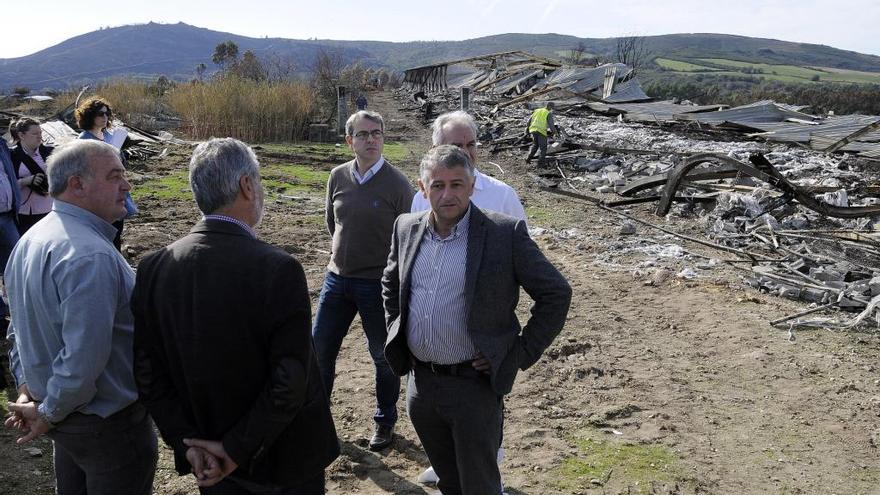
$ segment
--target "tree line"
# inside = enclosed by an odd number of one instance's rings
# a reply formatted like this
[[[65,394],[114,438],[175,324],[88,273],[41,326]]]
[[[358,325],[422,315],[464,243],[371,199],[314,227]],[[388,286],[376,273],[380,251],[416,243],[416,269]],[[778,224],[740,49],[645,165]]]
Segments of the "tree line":
[[[653,80],[644,84],[644,90],[649,96],[660,99],[686,99],[698,104],[726,104],[732,106],[737,106],[761,100],[771,100],[781,103],[796,105],[807,105],[810,112],[817,114],[855,114],[880,115],[880,84],[845,84],[839,83],[797,84],[769,81],[754,77],[698,75],[686,78],[662,79]]]

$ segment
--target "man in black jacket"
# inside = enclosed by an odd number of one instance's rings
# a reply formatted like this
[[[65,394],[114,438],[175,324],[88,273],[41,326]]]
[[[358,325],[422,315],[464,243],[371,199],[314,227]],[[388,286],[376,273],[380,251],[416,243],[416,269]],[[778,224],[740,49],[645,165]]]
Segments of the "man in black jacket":
[[[263,193],[256,155],[243,142],[229,138],[208,140],[196,148],[190,163],[190,181],[197,204],[205,216],[185,237],[144,259],[139,265],[132,305],[135,321],[135,372],[141,396],[166,442],[172,447],[178,473],[195,473],[203,494],[279,493],[300,495],[324,493],[324,469],[339,455],[339,446],[311,340],[311,310],[305,276],[300,263],[281,250],[257,240],[253,228],[260,222],[263,206]]]

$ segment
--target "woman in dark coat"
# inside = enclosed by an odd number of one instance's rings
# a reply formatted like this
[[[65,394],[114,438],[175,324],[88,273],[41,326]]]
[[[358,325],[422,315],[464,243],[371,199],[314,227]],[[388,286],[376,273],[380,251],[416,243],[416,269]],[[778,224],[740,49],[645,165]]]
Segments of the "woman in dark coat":
[[[17,175],[21,201],[18,217],[18,229],[21,236],[52,210],[53,201],[48,192],[48,182],[46,174],[46,162],[53,150],[52,146],[47,146],[42,143],[42,132],[39,122],[31,118],[22,118],[10,124],[10,133],[17,144],[11,151],[12,164]]]

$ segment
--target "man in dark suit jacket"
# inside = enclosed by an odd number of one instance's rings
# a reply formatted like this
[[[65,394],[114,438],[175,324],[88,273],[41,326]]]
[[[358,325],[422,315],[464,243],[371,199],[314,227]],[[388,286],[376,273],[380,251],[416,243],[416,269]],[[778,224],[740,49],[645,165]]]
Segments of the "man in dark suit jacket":
[[[517,371],[532,366],[563,328],[571,298],[570,286],[529,237],[525,222],[499,213],[481,211],[469,201],[474,182],[473,168],[466,153],[453,145],[441,145],[429,151],[421,161],[419,187],[430,198],[431,212],[401,215],[395,223],[391,250],[382,281],[388,331],[385,353],[391,368],[400,375],[412,373],[408,380],[407,403],[410,418],[439,478],[438,487],[444,495],[502,493],[496,457],[501,431],[502,397],[511,390]],[[515,314],[521,286],[535,302],[528,323],[522,329]]]
[[[256,155],[242,142],[229,138],[211,140],[196,147],[190,163],[190,180],[196,202],[205,216],[186,237],[145,258],[139,265],[132,306],[135,317],[135,372],[140,394],[166,442],[172,447],[178,473],[195,473],[203,494],[267,493],[304,494],[324,493],[324,469],[339,455],[339,446],[311,340],[311,308],[304,272],[299,262],[283,251],[257,240],[253,228],[260,222],[263,206],[263,193]]]

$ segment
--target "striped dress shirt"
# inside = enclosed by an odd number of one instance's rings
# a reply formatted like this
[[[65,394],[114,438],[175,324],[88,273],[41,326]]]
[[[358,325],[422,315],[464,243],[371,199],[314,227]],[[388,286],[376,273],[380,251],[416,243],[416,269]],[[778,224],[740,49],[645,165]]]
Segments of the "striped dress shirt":
[[[465,293],[466,265],[470,207],[448,237],[442,238],[434,231],[431,220],[429,221],[411,272],[411,288],[407,329],[407,343],[414,357],[421,361],[439,364],[454,364],[474,360],[476,349],[468,334]]]
[[[249,234],[252,238],[257,239],[257,234],[255,230],[250,226],[244,222],[235,218],[224,215],[216,214],[211,214],[207,215],[203,215],[205,220],[214,220],[223,221],[227,222],[232,223],[240,227]]]

